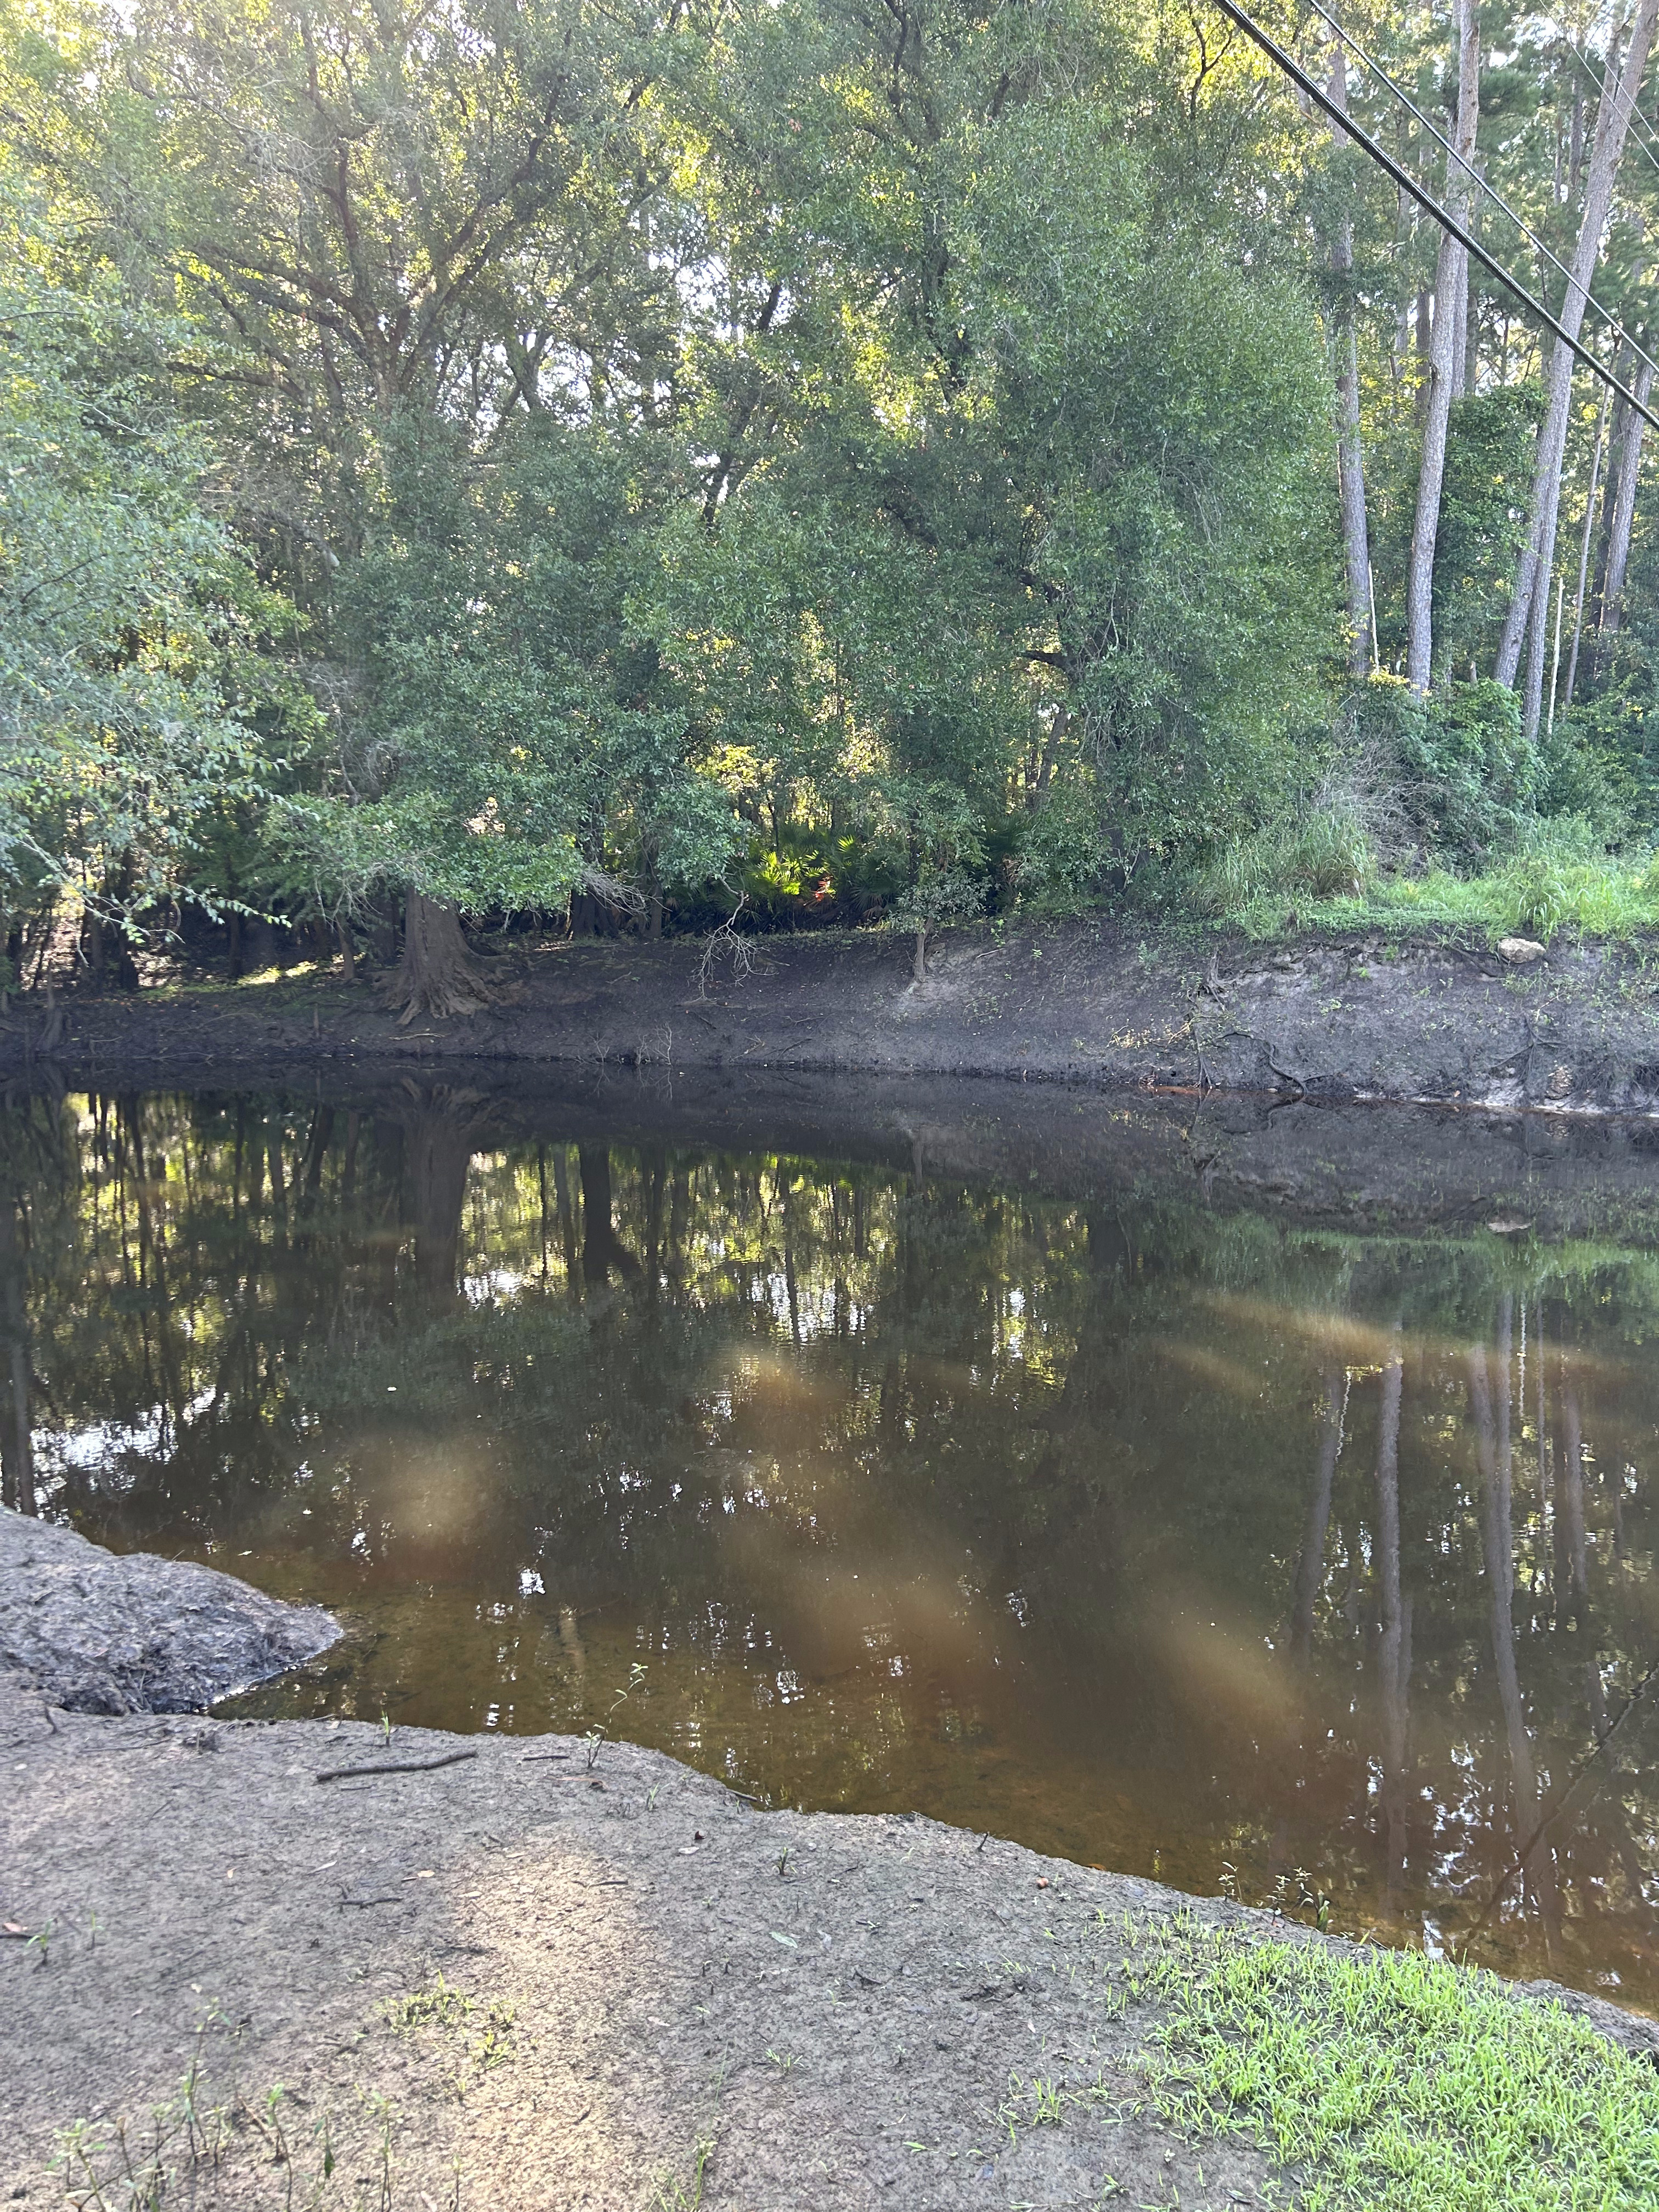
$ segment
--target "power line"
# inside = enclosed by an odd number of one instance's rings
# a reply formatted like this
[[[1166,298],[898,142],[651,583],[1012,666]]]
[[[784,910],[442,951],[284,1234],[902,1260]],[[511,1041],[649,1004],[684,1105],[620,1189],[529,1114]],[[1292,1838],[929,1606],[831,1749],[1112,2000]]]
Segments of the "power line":
[[[1346,44],[1364,67],[1377,77],[1470,179],[1515,223],[1522,234],[1571,284],[1571,272],[1536,231],[1438,129],[1389,73],[1368,54],[1349,31],[1317,0],[1308,0],[1309,7]],[[1623,325],[1586,291],[1586,301],[1615,337],[1631,348],[1640,362],[1659,374],[1659,365]]]
[[[1659,416],[1640,400],[1516,278],[1401,164],[1362,126],[1352,120],[1299,63],[1233,0],[1215,0],[1215,4],[1249,37],[1288,77],[1437,222],[1499,282],[1568,349],[1647,422],[1659,430]]]
[[[1637,107],[1632,106],[1632,125],[1641,126],[1635,132],[1638,143],[1651,165],[1659,172],[1659,155],[1656,155],[1654,130]],[[1567,49],[1583,74],[1596,90],[1599,99],[1606,99],[1606,74],[1598,79],[1586,53],[1568,43]]]

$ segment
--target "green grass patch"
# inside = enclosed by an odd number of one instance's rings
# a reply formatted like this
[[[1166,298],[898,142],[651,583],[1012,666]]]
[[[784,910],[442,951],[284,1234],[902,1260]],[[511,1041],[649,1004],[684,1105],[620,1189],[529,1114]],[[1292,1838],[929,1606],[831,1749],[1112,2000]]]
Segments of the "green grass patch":
[[[1572,817],[1531,822],[1514,852],[1474,873],[1432,864],[1420,872],[1389,872],[1379,865],[1360,827],[1340,807],[1313,810],[1293,822],[1270,825],[1231,842],[1192,887],[1195,907],[1259,939],[1281,937],[1300,928],[1338,933],[1439,934],[1495,942],[1508,933],[1547,939],[1559,931],[1617,940],[1643,938],[1659,929],[1659,856],[1647,848],[1613,854],[1589,823]]]
[[[1177,1922],[1147,1970],[1146,1988],[1166,2007],[1146,2066],[1152,2102],[1162,2118],[1188,2133],[1239,2136],[1254,2142],[1297,2177],[1295,2202],[1307,2212],[1650,2212],[1659,2203],[1659,2075],[1558,2006],[1516,2000],[1492,1974],[1458,1970],[1410,1952],[1367,1951],[1358,1957]]]
[[[1492,943],[1512,933],[1548,939],[1562,929],[1589,937],[1630,940],[1659,931],[1659,880],[1647,866],[1635,871],[1612,860],[1559,863],[1525,857],[1498,870],[1468,878],[1434,869],[1419,878],[1380,878],[1359,894],[1315,899],[1283,895],[1261,896],[1237,917],[1248,933],[1258,937],[1282,934],[1291,926],[1346,934],[1378,931],[1404,936],[1428,931],[1464,933]]]

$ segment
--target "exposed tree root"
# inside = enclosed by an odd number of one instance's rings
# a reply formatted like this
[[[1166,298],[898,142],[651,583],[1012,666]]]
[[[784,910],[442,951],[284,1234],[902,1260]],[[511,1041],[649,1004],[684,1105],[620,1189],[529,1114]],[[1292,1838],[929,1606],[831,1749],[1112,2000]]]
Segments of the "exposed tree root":
[[[477,1012],[491,1003],[492,990],[471,962],[455,908],[411,890],[406,899],[404,945],[400,963],[386,988],[386,1003],[402,1011],[399,1026],[404,1026],[418,1014],[447,1018]]]

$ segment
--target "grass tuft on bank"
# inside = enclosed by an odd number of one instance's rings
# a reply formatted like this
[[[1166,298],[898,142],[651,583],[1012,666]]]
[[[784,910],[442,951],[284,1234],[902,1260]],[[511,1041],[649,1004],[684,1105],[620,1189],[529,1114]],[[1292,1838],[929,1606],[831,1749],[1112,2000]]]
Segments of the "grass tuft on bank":
[[[1304,930],[1338,934],[1381,933],[1399,939],[1447,933],[1493,943],[1511,933],[1548,940],[1559,932],[1629,943],[1659,933],[1659,854],[1645,847],[1614,854],[1589,822],[1572,818],[1528,823],[1512,851],[1480,868],[1461,870],[1434,861],[1410,869],[1383,866],[1360,818],[1340,807],[1314,807],[1293,822],[1273,823],[1227,845],[1194,888],[1195,907],[1256,939],[1278,939]]]
[[[1167,2008],[1145,2063],[1152,2105],[1163,2119],[1188,2134],[1240,2136],[1255,2142],[1298,2178],[1295,2201],[1303,2212],[1636,2212],[1659,2204],[1659,2075],[1559,2006],[1519,2001],[1491,1973],[1460,1971],[1413,1953],[1369,1950],[1358,1956],[1179,1923],[1149,1970],[1149,1989]]]

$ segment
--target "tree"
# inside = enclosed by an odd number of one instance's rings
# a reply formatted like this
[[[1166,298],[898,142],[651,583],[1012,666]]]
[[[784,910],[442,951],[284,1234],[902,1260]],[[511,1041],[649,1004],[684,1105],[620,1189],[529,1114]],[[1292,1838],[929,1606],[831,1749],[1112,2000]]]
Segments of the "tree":
[[[1523,641],[1529,640],[1524,693],[1523,726],[1528,738],[1536,733],[1540,711],[1543,665],[1562,471],[1575,362],[1571,348],[1558,337],[1551,357],[1548,408],[1539,434],[1527,533],[1494,672],[1499,683],[1514,684]],[[1615,82],[1610,64],[1597,118],[1580,227],[1559,319],[1565,331],[1576,339],[1582,328],[1590,285],[1601,253],[1630,121],[1638,100],[1659,12],[1659,0],[1637,0],[1625,54]]]
[[[1365,483],[1357,323],[1352,289],[1354,258],[1354,228],[1351,210],[1344,209],[1329,251],[1334,285],[1333,337],[1337,358],[1338,463],[1347,603],[1350,673],[1363,679],[1374,667],[1376,650]],[[1330,84],[1332,99],[1346,113],[1348,99],[1345,50],[1340,39],[1333,47]],[[1341,150],[1340,132],[1333,125],[1334,141]]]
[[[1415,511],[1406,579],[1407,681],[1419,695],[1429,690],[1433,667],[1432,582],[1451,404],[1463,374],[1463,332],[1456,305],[1468,300],[1468,250],[1448,232],[1440,238],[1435,286],[1435,316]],[[1450,153],[1447,156],[1446,204],[1454,219],[1463,222],[1468,212],[1480,109],[1480,28],[1475,0],[1456,0],[1458,85]]]
[[[336,621],[361,676],[330,788],[284,806],[274,835],[290,858],[307,856],[335,908],[386,884],[406,900],[405,958],[392,994],[408,1013],[473,1012],[484,995],[466,957],[455,914],[558,910],[576,892],[640,901],[634,881],[699,884],[722,871],[735,843],[730,811],[717,785],[696,774],[684,715],[652,696],[653,658],[629,632],[625,607],[647,514],[629,451],[617,441],[545,419],[526,420],[502,440],[488,465],[475,465],[461,438],[416,415],[388,430],[395,492],[368,544],[343,581]]]
[[[203,842],[227,808],[261,793],[270,768],[252,724],[270,693],[255,648],[289,627],[289,612],[255,578],[223,525],[204,510],[209,447],[172,410],[164,356],[185,334],[124,299],[108,270],[77,291],[51,274],[49,263],[62,244],[40,204],[8,178],[0,211],[0,896],[10,908],[67,896],[78,901],[94,928],[136,934],[140,917],[185,898],[213,899],[201,871]]]

